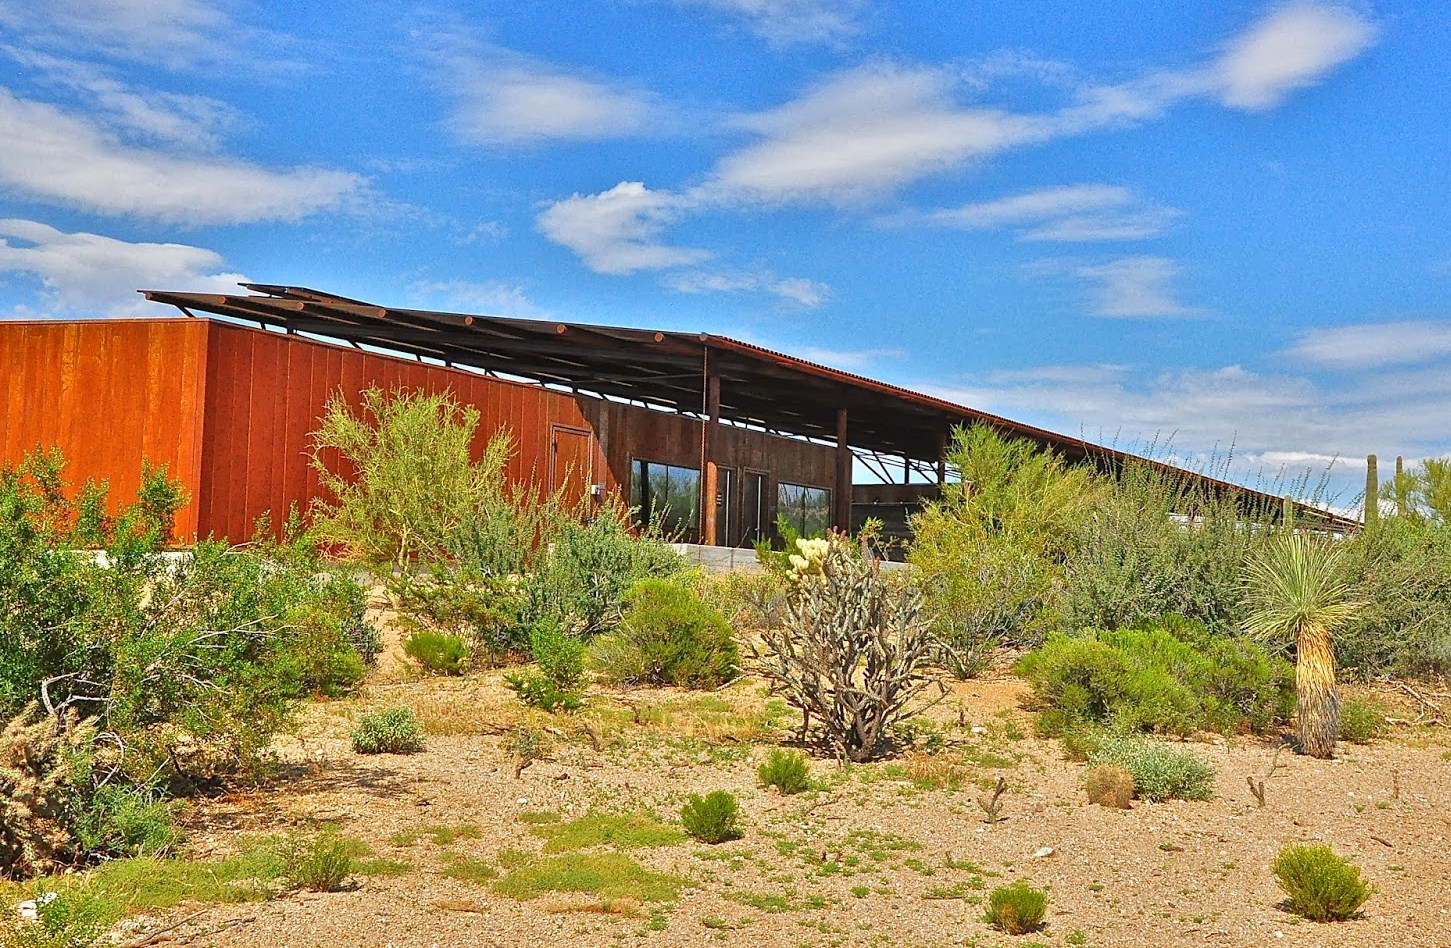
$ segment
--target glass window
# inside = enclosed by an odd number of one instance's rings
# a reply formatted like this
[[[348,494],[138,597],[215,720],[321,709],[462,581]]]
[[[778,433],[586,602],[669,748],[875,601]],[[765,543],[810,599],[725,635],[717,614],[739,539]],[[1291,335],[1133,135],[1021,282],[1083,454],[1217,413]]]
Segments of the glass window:
[[[781,482],[778,486],[778,515],[784,518],[804,538],[823,536],[831,525],[831,490]]]
[[[655,522],[666,535],[697,534],[699,525],[700,476],[697,469],[670,465],[635,459],[631,487],[631,501],[637,521],[643,524]]]

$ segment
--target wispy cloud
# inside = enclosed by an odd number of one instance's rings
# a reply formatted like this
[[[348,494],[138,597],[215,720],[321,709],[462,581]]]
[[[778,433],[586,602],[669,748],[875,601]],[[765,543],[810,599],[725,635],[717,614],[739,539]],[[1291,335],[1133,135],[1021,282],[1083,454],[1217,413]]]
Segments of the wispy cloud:
[[[141,286],[180,286],[201,291],[235,292],[237,284],[248,279],[243,274],[226,271],[223,257],[209,249],[177,243],[130,242],[86,232],[66,233],[43,223],[19,219],[0,220],[0,271],[37,278],[42,287],[40,307],[28,307],[14,315],[31,316],[96,315],[133,315],[155,310],[134,291]]]
[[[473,41],[462,35],[435,36],[431,58],[437,83],[451,101],[449,124],[456,135],[466,143],[495,147],[528,147],[559,141],[582,141],[621,138],[659,131],[666,122],[668,111],[654,94],[613,81],[592,77],[531,56]]]
[[[1288,350],[1289,354],[1317,365],[1337,369],[1362,369],[1419,364],[1451,356],[1451,320],[1420,320],[1349,325],[1306,331]]]
[[[845,370],[860,370],[885,360],[892,360],[905,358],[907,354],[905,350],[896,348],[872,348],[849,350],[822,348],[811,346],[796,347],[793,351],[804,359],[824,365]]]
[[[456,280],[420,281],[412,283],[409,288],[412,294],[424,304],[462,312],[524,318],[545,318],[549,312],[528,298],[523,285],[502,281],[472,281]]]
[[[1233,41],[1213,66],[1225,106],[1259,111],[1279,105],[1292,92],[1318,83],[1332,70],[1359,55],[1376,40],[1376,27],[1360,14],[1345,6],[1298,2],[1283,5]]]
[[[695,294],[761,292],[772,294],[803,308],[810,309],[818,307],[831,297],[831,289],[826,284],[804,278],[793,277],[783,278],[768,271],[743,272],[687,270],[665,275],[661,280],[662,284],[679,292]]]
[[[1114,260],[1107,263],[1077,267],[1073,272],[1090,283],[1094,315],[1127,318],[1179,316],[1192,315],[1195,311],[1178,300],[1174,282],[1180,271],[1179,265],[1169,258],[1153,256],[1135,256]]]
[[[609,190],[595,195],[577,194],[549,205],[537,218],[537,227],[550,240],[574,251],[589,268],[600,273],[624,275],[643,270],[656,270],[697,264],[712,256],[707,250],[670,246],[657,239],[665,226],[676,218],[689,202],[670,192],[649,190],[641,182],[622,182]]]
[[[901,216],[896,220],[971,230],[1012,229],[1022,241],[1080,242],[1143,239],[1163,235],[1180,211],[1143,201],[1127,188],[1103,184],[1081,184],[1045,188],[987,201],[970,203],[957,207]]]
[[[0,86],[0,184],[24,197],[105,215],[131,215],[181,224],[230,223],[299,219],[321,209],[334,208],[361,194],[366,181],[354,173],[321,168],[270,169],[245,160],[178,149],[129,143],[116,129],[93,116],[65,110],[52,104],[18,97]]]
[[[750,30],[777,47],[803,43],[837,43],[861,32],[860,18],[864,5],[863,0],[675,0],[682,5],[710,8],[744,22]]]

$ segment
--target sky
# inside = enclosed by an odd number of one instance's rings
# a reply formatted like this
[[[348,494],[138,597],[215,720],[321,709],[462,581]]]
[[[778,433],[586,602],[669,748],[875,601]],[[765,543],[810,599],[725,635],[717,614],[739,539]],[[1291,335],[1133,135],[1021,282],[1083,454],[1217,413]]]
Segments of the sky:
[[[725,334],[1066,433],[1207,468],[1268,489],[1329,478],[1336,506],[1353,505],[1368,453],[1414,460],[1451,450],[1451,5],[1423,2],[953,2],[866,0],[536,0],[526,3],[270,3],[226,0],[0,0],[0,318],[168,315],[135,289],[234,290],[239,280],[304,285],[384,304]]]

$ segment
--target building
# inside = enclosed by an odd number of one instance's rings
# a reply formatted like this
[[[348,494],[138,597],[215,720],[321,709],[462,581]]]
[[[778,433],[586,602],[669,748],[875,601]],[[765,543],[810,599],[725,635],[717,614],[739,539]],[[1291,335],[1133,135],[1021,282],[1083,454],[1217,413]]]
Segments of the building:
[[[1050,448],[1074,461],[1114,467],[1133,456],[724,337],[383,307],[304,288],[247,284],[248,295],[145,291],[146,298],[175,308],[179,315],[132,319],[0,322],[0,463],[13,464],[28,450],[56,445],[66,453],[72,482],[106,479],[118,497],[135,492],[142,459],[165,465],[192,497],[178,519],[177,536],[247,538],[259,516],[306,504],[319,492],[309,439],[331,395],[356,403],[368,387],[448,392],[481,411],[480,441],[505,428],[517,442],[509,476],[577,496],[617,494],[691,543],[741,547],[771,535],[778,514],[804,532],[857,525],[874,515],[900,533],[910,512],[943,483],[943,451],[954,426],[982,422]],[[1195,474],[1212,490],[1233,492],[1252,505],[1280,504],[1278,498]],[[1304,513],[1340,528],[1352,523],[1308,507]],[[853,484],[854,472],[870,472],[871,483]]]

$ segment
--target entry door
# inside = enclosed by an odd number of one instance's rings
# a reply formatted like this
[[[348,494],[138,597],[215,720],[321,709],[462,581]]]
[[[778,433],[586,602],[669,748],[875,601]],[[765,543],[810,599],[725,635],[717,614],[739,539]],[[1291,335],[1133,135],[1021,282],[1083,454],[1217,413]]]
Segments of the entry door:
[[[740,528],[738,524],[737,489],[737,471],[733,468],[717,467],[717,494],[716,505],[717,527],[717,542],[721,545],[732,547],[738,545]]]
[[[740,545],[753,545],[767,538],[766,527],[766,486],[767,474],[760,472],[745,472],[743,499],[742,533],[738,541]]]
[[[593,443],[590,432],[556,425],[552,429],[551,466],[551,489],[560,492],[565,503],[573,505],[582,498],[592,482]]]

